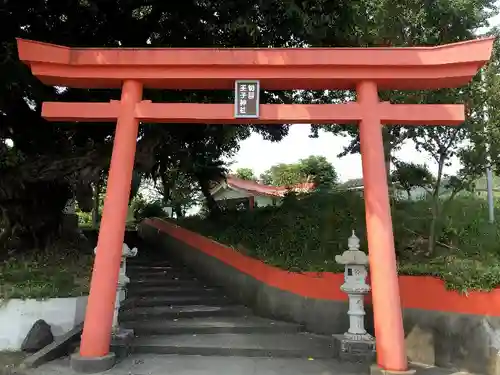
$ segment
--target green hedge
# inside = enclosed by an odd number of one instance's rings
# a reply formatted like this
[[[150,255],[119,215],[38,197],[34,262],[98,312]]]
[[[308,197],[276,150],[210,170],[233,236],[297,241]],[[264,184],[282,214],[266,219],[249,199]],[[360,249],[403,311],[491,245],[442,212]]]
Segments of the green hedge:
[[[336,193],[315,193],[301,198],[287,197],[281,207],[266,207],[244,212],[227,212],[217,219],[204,220],[196,217],[185,218],[178,223],[187,228],[234,247],[241,252],[275,266],[292,271],[324,271],[339,272],[343,269],[335,263],[335,256],[346,250],[348,238],[353,228],[362,242],[362,249],[366,251],[364,208],[363,198],[357,192],[340,192]],[[432,255],[427,254],[427,235],[432,216],[429,201],[405,202],[394,202],[392,211],[399,270],[401,274],[414,275],[432,275],[442,278],[450,288],[465,291],[470,289],[489,290],[500,284],[500,226],[488,224],[486,201],[472,196],[462,196],[448,203],[439,224],[439,244]]]

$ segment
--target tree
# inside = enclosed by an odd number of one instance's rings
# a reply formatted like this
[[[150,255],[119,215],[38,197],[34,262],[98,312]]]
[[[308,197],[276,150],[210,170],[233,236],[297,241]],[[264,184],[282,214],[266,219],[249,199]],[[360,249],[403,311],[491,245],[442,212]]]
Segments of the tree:
[[[271,167],[271,168],[263,173],[260,177],[264,184],[279,186],[291,186],[307,182],[313,183],[317,186],[322,186],[331,187],[337,183],[337,175],[335,170],[331,163],[330,164],[324,156],[309,156],[308,158],[300,159],[297,163],[289,164],[282,163]]]
[[[76,0],[63,2],[52,0],[6,0],[0,6],[0,21],[3,25],[0,47],[0,181],[1,241],[19,237],[25,247],[48,245],[57,234],[64,202],[77,191],[87,191],[79,195],[82,202],[103,171],[108,169],[115,128],[107,124],[49,124],[40,117],[41,101],[90,101],[105,102],[119,98],[118,90],[91,90],[54,88],[43,85],[17,60],[15,37],[78,47],[266,47],[335,46],[341,47],[375,45],[391,39],[395,45],[404,45],[413,40],[421,42],[420,34],[425,34],[428,43],[462,39],[454,28],[470,29],[480,25],[486,4],[494,4],[485,0],[474,2],[447,0],[435,5],[380,0],[340,1],[313,0],[306,2],[271,1],[255,3],[238,0],[223,1],[217,0],[178,2],[155,0],[120,0],[111,2],[102,0]],[[287,134],[287,126],[245,125],[223,126],[184,124],[172,124],[165,126],[142,124],[137,147],[136,170],[142,174],[163,174],[173,167],[194,178],[215,213],[218,207],[210,196],[209,182],[225,174],[224,156],[235,152],[239,142],[253,131],[261,132],[266,139],[277,141]],[[232,98],[232,91],[146,90],[144,98],[159,102],[229,102]],[[295,99],[291,92],[261,92],[262,103],[290,103]],[[4,140],[11,140],[13,145],[7,147]],[[335,93],[342,98],[346,95]]]
[[[257,180],[257,178],[251,168],[238,168],[235,173],[236,177],[237,177],[244,180],[255,181]]]
[[[477,29],[488,26],[488,19],[499,12],[494,0],[467,1],[459,0],[451,0],[435,2],[421,1],[401,1],[375,0],[366,4],[368,12],[372,15],[367,21],[359,43],[365,46],[401,46],[435,45],[460,41],[474,38]],[[388,177],[390,177],[390,164],[395,161],[394,152],[398,150],[405,141],[414,139],[416,135],[413,127],[395,125],[383,127],[384,148]],[[380,100],[395,103],[406,103],[410,104],[429,103],[430,97],[424,92],[405,92],[395,90],[388,92],[379,92]],[[331,91],[327,93],[306,92],[302,95],[305,102],[326,103],[336,103],[355,100],[355,93],[351,91]],[[339,156],[360,152],[358,127],[351,125],[332,125],[320,127],[324,130],[352,138],[351,142]],[[451,103],[460,102],[461,97],[457,90],[452,90],[449,96],[450,91],[440,91],[445,94],[440,97],[432,96],[434,103]],[[313,127],[313,136],[317,136],[319,127]]]
[[[300,169],[302,174],[306,177],[306,181],[315,183],[316,186],[323,187],[331,187],[338,183],[338,176],[332,164],[323,156],[316,156],[312,155],[307,158],[299,160]]]
[[[480,157],[486,159],[488,166],[495,170],[497,175],[500,173],[500,111],[497,109],[500,108],[500,46],[499,42],[500,28],[495,28],[488,34],[497,37],[494,44],[493,53],[493,57],[483,70],[482,81],[485,95],[481,98],[484,100],[483,115],[486,119],[484,129],[477,129],[472,138],[472,142],[476,151],[481,154]]]
[[[396,168],[391,174],[391,180],[404,190],[407,194],[409,199],[411,199],[411,191],[416,187],[421,187],[426,189],[433,185],[434,178],[428,167],[425,165],[421,165],[413,163],[402,162],[398,161],[396,164]]]
[[[292,186],[305,181],[305,176],[301,174],[300,168],[298,164],[289,164],[281,163],[273,166],[262,174],[260,178],[264,184],[268,185],[279,186]]]
[[[8,238],[22,238],[25,246],[46,246],[57,234],[62,209],[79,185],[88,186],[98,184],[100,172],[108,169],[114,132],[110,124],[49,124],[40,117],[41,102],[51,100],[107,102],[120,96],[116,90],[87,90],[54,88],[41,85],[17,59],[15,36],[63,45],[87,47],[241,47],[299,46],[321,40],[336,45],[349,45],[352,36],[347,31],[357,10],[347,6],[348,1],[328,2],[317,0],[312,4],[272,2],[258,5],[237,0],[177,3],[154,0],[115,1],[89,0],[67,2],[28,0],[22,3],[6,0],[0,7],[0,18],[3,28],[0,47],[1,64],[0,77],[0,175],[1,247]],[[158,164],[173,165],[172,158],[181,161],[183,172],[196,176],[205,195],[209,195],[207,188],[210,180],[220,175],[220,157],[254,130],[262,133],[266,139],[278,140],[287,133],[285,126],[202,126],[189,124],[162,126],[142,125],[137,148],[136,167],[140,173],[150,173]],[[185,91],[145,91],[145,99],[174,102],[223,102],[231,100],[232,92]],[[290,100],[290,94],[261,92],[262,101],[278,103]],[[345,32],[329,33],[332,24]],[[206,148],[212,148],[210,160],[204,156]],[[198,141],[204,138],[211,140],[205,146]],[[5,147],[5,139],[12,141],[13,146]]]

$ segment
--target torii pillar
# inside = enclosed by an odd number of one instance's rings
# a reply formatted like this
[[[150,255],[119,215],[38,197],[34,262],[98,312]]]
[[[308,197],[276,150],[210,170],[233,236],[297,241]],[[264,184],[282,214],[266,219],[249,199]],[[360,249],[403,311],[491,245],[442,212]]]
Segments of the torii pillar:
[[[92,279],[86,313],[86,317],[90,316],[99,317],[99,319],[85,319],[85,327],[82,334],[80,350],[77,360],[73,361],[75,371],[88,372],[89,361],[85,358],[93,358],[99,371],[103,368],[109,368],[114,364],[115,358],[114,353],[109,352],[111,332],[108,322],[113,320],[115,305],[110,299],[116,300],[116,291],[122,254],[114,249],[122,248],[131,187],[137,141],[139,122],[135,115],[135,107],[142,99],[143,86],[141,82],[127,79],[123,84],[119,111],[118,115],[113,149],[108,177],[107,192],[104,202],[103,213],[98,239],[97,248],[102,250],[96,252]]]
[[[377,351],[378,364],[383,363],[390,370],[400,371],[407,370],[407,360],[404,342],[404,334],[397,268],[387,179],[387,175],[382,136],[382,126],[378,109],[379,101],[377,86],[374,82],[364,81],[357,85],[357,101],[361,107],[363,117],[359,124],[360,146],[361,150],[367,235],[369,250],[370,275],[372,290],[371,294],[373,306],[377,348],[385,348]]]
[[[114,355],[109,350],[116,291],[139,122],[156,123],[247,124],[332,124],[359,124],[365,195],[365,205],[378,369],[386,373],[403,373],[408,371],[396,262],[382,139],[382,125],[458,125],[464,121],[464,105],[413,105],[380,103],[377,90],[416,90],[458,87],[467,84],[492,54],[493,37],[435,47],[400,48],[242,49],[175,49],[165,48],[113,49],[71,48],[18,39],[19,58],[31,67],[32,72],[46,84],[82,88],[122,88],[121,100],[108,103],[75,103],[49,102],[43,104],[42,117],[52,121],[117,122],[106,197],[79,355],[72,356],[72,368],[81,372],[97,372],[109,369],[114,363]],[[156,103],[141,100],[143,88],[232,90],[237,79],[256,79],[266,90],[321,89],[356,89],[358,102],[345,104],[311,105],[260,105],[259,117],[247,120],[235,118],[232,104]]]

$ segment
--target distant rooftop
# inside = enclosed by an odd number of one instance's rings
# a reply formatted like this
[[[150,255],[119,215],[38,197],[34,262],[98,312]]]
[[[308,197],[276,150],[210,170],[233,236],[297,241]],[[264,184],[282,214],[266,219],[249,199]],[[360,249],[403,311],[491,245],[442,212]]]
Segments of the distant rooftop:
[[[281,197],[285,195],[288,191],[301,192],[309,192],[315,189],[315,183],[306,183],[298,184],[290,186],[273,186],[267,185],[254,181],[246,180],[233,176],[228,176],[225,181],[214,188],[213,191],[214,192],[218,191],[224,183],[227,184],[227,187],[252,193],[256,195],[274,196]]]

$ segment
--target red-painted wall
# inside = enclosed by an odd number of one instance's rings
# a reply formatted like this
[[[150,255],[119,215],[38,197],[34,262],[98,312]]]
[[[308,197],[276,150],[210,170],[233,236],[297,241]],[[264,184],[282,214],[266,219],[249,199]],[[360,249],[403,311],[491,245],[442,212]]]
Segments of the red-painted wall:
[[[305,297],[339,301],[347,299],[345,293],[340,291],[340,286],[343,282],[343,274],[306,272],[302,273],[293,273],[270,266],[256,259],[246,256],[227,246],[168,222],[158,219],[147,219],[145,223],[223,262],[254,278],[271,286]],[[400,276],[399,281],[402,304],[404,308],[410,308],[448,312],[495,316],[500,316],[500,288],[489,292],[471,292],[467,294],[461,294],[455,291],[447,291],[442,280],[428,276]]]

